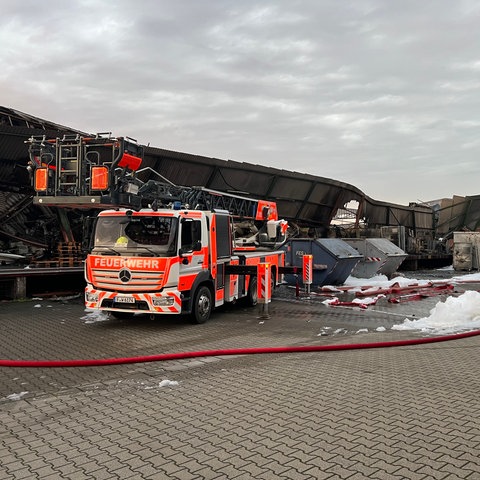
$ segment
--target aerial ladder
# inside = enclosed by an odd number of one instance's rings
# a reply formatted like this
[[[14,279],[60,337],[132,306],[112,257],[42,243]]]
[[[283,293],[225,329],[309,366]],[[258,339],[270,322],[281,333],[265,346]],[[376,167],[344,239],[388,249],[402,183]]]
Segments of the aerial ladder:
[[[143,208],[157,209],[164,207],[185,208],[199,210],[225,210],[233,217],[237,247],[258,246],[276,248],[286,235],[287,223],[279,219],[275,202],[215,190],[200,186],[177,186],[149,167],[140,169],[143,159],[144,149],[137,141],[129,137],[112,137],[110,133],[100,133],[90,136],[71,134],[52,139],[41,136],[32,136],[27,141],[29,148],[29,168],[35,193],[33,200],[34,205],[65,208],[88,209],[126,208],[138,211]],[[138,177],[145,172],[157,176],[159,180],[151,179],[145,182]]]

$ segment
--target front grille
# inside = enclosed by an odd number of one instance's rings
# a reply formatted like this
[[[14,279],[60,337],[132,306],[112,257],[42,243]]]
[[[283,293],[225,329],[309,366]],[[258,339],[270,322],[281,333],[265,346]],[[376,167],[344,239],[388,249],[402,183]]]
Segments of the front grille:
[[[120,280],[118,271],[94,269],[93,272],[93,283],[95,287],[100,289],[126,292],[139,291],[143,292],[152,291],[157,291],[162,287],[164,278],[164,272],[150,272],[130,270],[131,276],[130,280],[127,282],[123,282]]]

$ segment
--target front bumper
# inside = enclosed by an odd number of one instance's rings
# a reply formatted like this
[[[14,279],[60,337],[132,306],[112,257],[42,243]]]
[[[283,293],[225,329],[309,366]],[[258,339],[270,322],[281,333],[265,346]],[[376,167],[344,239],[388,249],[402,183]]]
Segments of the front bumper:
[[[182,313],[182,297],[179,291],[175,289],[168,290],[164,289],[161,293],[157,292],[143,293],[127,293],[113,292],[96,289],[92,285],[87,285],[85,292],[85,306],[90,309],[94,309],[98,310],[137,313],[170,314],[178,314]]]

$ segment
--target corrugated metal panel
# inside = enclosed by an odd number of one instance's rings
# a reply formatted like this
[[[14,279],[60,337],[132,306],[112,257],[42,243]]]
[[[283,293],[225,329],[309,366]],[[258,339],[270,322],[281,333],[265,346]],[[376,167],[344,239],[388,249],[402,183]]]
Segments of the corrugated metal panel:
[[[48,120],[42,119],[14,109],[0,106],[0,125],[12,127],[21,127],[26,128],[30,131],[35,130],[47,131],[49,135],[52,132],[72,132],[84,134],[86,135],[86,133],[72,128],[57,124]]]
[[[144,165],[154,169],[174,183],[188,186],[201,185],[221,191],[234,191],[260,198],[268,198],[277,202],[280,216],[302,223],[309,223],[327,228],[337,209],[352,200],[362,201],[365,196],[354,186],[321,177],[257,165],[188,154],[150,147],[147,146]]]
[[[442,199],[438,201],[438,209],[437,213],[438,221],[438,225],[437,230],[439,235],[444,236],[450,233],[464,229],[475,231],[480,229],[480,195],[478,196],[469,196],[465,197],[459,196],[455,196],[450,199]]]
[[[480,226],[480,196],[474,196],[470,197],[467,197],[468,201],[467,208],[465,214],[465,226],[471,230],[476,231]]]
[[[264,166],[214,158],[150,147],[145,147],[145,158],[142,167],[150,167],[174,183],[188,186],[199,185],[222,191],[235,191],[258,198],[265,198],[277,201],[279,213],[282,217],[302,225],[319,227],[326,232],[337,210],[353,200],[359,202],[360,210],[367,223],[373,227],[403,224],[408,229],[433,229],[432,209],[416,206],[404,206],[377,201],[368,197],[356,187],[339,181],[318,176]],[[28,158],[27,147],[24,142],[32,134],[46,134],[48,138],[70,133],[88,134],[0,106],[0,190],[27,194],[30,190],[29,180],[25,168]],[[40,215],[36,207],[31,207],[31,211],[25,210],[27,217],[17,223],[15,228],[21,233],[21,222],[29,222],[30,214],[34,217]],[[479,205],[473,202],[468,216],[471,225],[477,225],[479,220],[473,208]],[[140,178],[145,180],[158,178],[153,174],[145,172]],[[6,211],[6,202],[0,208],[0,215]]]
[[[52,224],[56,223],[56,219],[52,214],[48,214],[37,207],[31,205],[32,200],[31,196],[20,194],[0,191],[0,201],[2,206],[0,214],[0,237],[13,242],[20,241],[39,246],[48,244],[48,238],[53,232]]]

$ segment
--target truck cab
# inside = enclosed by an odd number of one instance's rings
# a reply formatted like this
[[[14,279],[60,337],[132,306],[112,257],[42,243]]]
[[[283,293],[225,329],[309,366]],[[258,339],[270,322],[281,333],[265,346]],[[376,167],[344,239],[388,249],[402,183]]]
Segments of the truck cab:
[[[225,273],[224,264],[234,262],[236,257],[232,255],[232,228],[228,212],[208,212],[193,210],[183,210],[163,209],[159,210],[143,209],[137,212],[124,209],[103,211],[99,213],[94,231],[91,253],[87,256],[85,269],[87,286],[85,293],[86,307],[109,311],[119,317],[134,313],[145,313],[156,314],[167,313],[190,314],[196,323],[203,323],[210,315],[213,308],[225,302]],[[227,288],[227,299],[232,302],[236,294]]]

